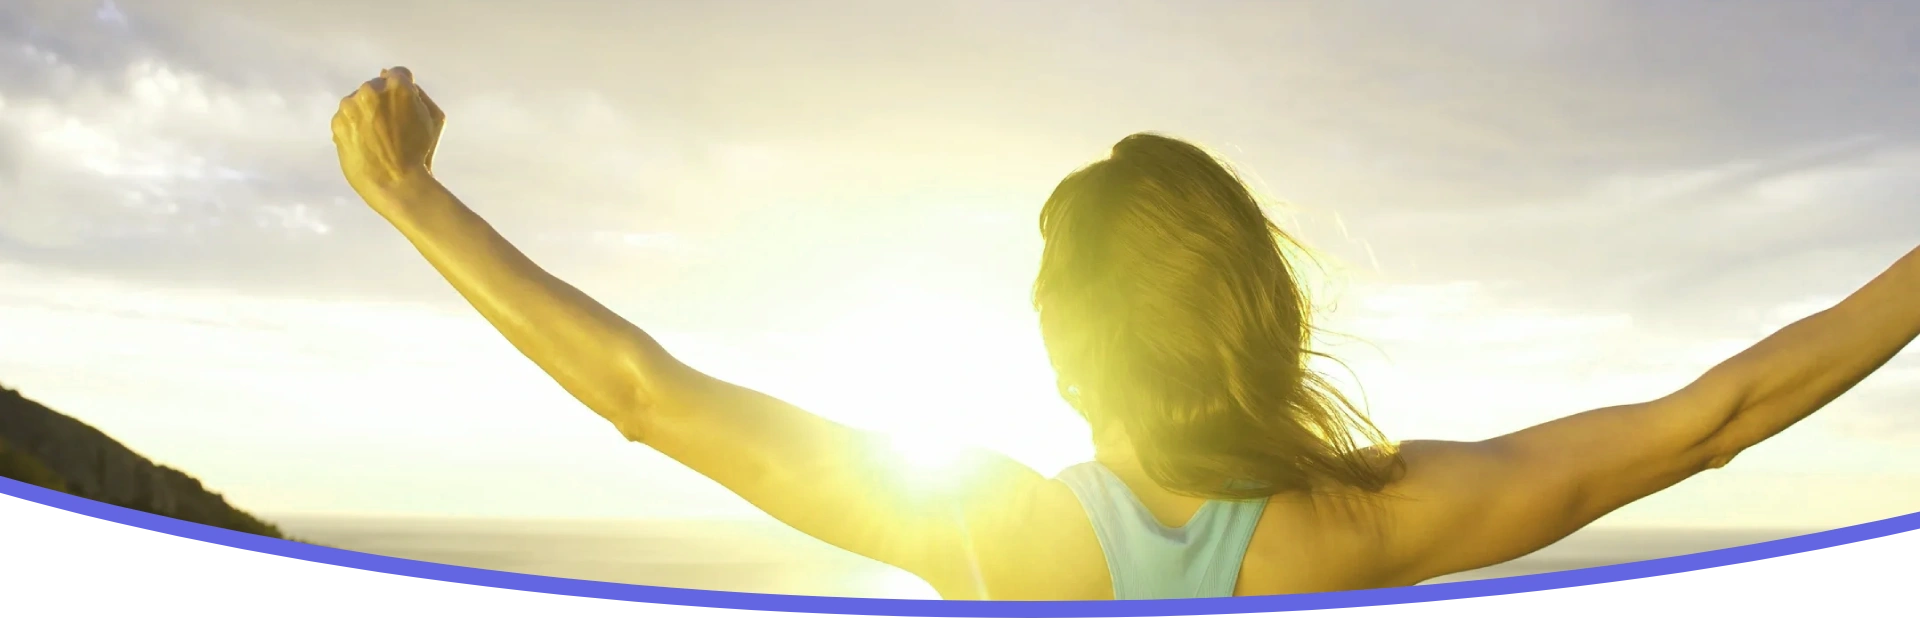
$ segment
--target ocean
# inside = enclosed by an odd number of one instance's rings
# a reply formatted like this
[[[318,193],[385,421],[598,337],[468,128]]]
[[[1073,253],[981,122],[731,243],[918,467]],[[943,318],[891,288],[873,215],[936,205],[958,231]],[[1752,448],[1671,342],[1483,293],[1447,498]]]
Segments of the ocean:
[[[280,517],[275,520],[288,535],[316,544],[374,554],[469,567],[568,578],[684,588],[765,593],[888,598],[937,598],[928,586],[908,574],[817,542],[777,523],[750,521],[607,521],[341,517]],[[1676,556],[1779,539],[1809,532],[1795,531],[1719,529],[1594,529],[1585,530],[1527,557],[1496,566],[1437,579],[1433,583],[1533,574]]]

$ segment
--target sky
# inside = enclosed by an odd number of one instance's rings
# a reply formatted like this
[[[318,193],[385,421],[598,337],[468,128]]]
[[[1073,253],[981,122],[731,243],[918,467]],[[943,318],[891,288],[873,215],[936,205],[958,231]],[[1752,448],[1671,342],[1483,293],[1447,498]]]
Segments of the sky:
[[[1091,456],[1085,427],[1056,396],[1027,296],[1039,257],[1038,207],[1059,179],[1134,131],[1166,131],[1220,152],[1268,199],[1275,220],[1325,256],[1314,282],[1333,350],[1354,372],[1340,375],[1392,438],[1484,439],[1583,410],[1661,396],[1778,328],[1841,298],[1920,242],[1919,6],[1880,2],[1324,2],[1146,1],[706,2],[342,0],[306,5],[215,0],[14,0],[0,5],[0,383],[96,426],[155,460],[190,472],[244,508],[264,514],[385,514],[544,517],[736,518],[752,509],[715,485],[617,434],[520,357],[342,182],[326,124],[339,98],[386,66],[408,65],[449,116],[437,176],[537,261],[630,318],[695,366],[847,423],[923,439],[997,448],[1049,474]],[[1920,511],[1920,357],[1908,352],[1823,412],[1736,461],[1602,520],[1618,526],[1832,527]]]

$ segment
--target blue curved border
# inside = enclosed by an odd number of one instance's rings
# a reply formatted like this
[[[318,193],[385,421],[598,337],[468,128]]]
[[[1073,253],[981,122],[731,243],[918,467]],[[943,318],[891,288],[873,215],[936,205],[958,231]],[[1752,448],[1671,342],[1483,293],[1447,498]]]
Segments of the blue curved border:
[[[1920,512],[1823,532],[1738,547],[1645,561],[1541,574],[1385,589],[1274,596],[1182,600],[1049,602],[898,600],[743,593],[634,585],[531,575],[432,563],[317,546],[212,527],[106,504],[0,477],[0,494],[111,522],[190,539],[299,560],[408,577],[558,595],[661,604],[758,611],[877,616],[1003,618],[1145,617],[1183,615],[1215,615],[1380,606],[1503,595],[1647,578],[1768,559],[1868,540],[1920,529]]]

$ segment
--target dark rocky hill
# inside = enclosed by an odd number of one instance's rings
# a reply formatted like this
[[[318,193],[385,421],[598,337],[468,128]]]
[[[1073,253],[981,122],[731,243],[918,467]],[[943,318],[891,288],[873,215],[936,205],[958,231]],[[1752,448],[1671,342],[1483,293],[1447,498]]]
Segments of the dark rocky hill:
[[[282,538],[281,532],[274,526],[229,505],[226,500],[183,472],[152,462],[97,429],[52,410],[10,389],[0,389],[0,476],[110,504],[174,518],[253,534]]]

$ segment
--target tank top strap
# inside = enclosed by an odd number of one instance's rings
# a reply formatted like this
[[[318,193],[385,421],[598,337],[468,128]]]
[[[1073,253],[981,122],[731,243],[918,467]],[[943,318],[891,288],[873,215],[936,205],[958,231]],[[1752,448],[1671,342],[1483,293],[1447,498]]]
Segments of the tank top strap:
[[[1057,477],[1074,492],[1091,522],[1110,571],[1116,600],[1231,597],[1250,539],[1267,503],[1263,500],[1207,501],[1182,527],[1169,527],[1160,523],[1118,476],[1096,461],[1070,467]]]

